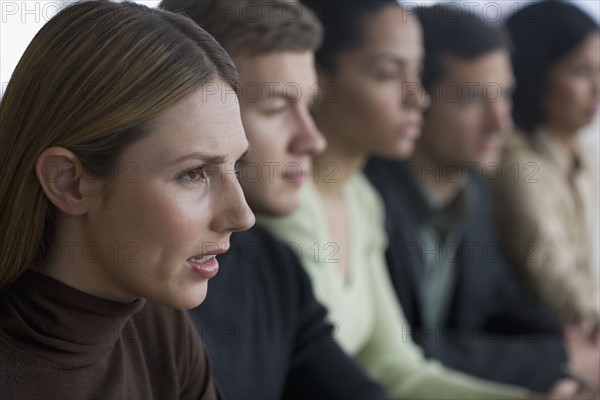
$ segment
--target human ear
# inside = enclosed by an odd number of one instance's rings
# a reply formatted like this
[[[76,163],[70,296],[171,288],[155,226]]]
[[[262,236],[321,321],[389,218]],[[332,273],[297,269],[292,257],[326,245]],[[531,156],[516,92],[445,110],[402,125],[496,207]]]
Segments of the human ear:
[[[72,152],[62,147],[50,147],[42,152],[35,162],[35,172],[44,193],[51,203],[64,213],[68,215],[75,216],[83,215],[86,211],[87,199],[82,193],[82,185],[84,184],[85,172],[77,156]]]

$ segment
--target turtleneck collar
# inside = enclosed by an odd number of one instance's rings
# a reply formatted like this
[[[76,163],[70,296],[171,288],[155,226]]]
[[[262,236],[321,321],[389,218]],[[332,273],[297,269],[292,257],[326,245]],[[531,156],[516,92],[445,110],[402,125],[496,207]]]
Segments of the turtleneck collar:
[[[2,323],[0,334],[12,345],[30,354],[67,369],[78,368],[93,364],[108,354],[118,341],[122,340],[123,328],[131,321],[131,317],[144,307],[146,299],[140,298],[131,303],[126,304],[100,298],[78,290],[50,277],[31,270],[26,270],[14,283],[0,290],[0,319]]]

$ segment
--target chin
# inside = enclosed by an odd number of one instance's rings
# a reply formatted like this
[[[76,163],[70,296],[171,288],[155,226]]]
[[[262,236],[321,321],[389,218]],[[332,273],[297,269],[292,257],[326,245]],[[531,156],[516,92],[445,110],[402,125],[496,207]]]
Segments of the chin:
[[[289,215],[298,209],[301,203],[300,186],[293,186],[290,184],[281,185],[279,191],[271,193],[270,198],[263,198],[260,204],[252,205],[253,210],[265,215],[276,217],[281,217]]]
[[[412,140],[403,140],[402,142],[396,143],[392,146],[382,149],[377,155],[389,159],[401,160],[408,159],[412,154],[414,150],[415,146],[415,142]]]
[[[498,149],[491,150],[487,152],[480,157],[480,165],[484,168],[490,164],[495,164],[499,163],[500,159],[500,148],[496,148]]]
[[[267,213],[273,216],[282,217],[291,214],[299,208],[300,204],[300,201],[297,196],[287,202],[279,201],[278,204],[274,204],[270,209],[271,212]]]
[[[178,291],[171,297],[157,299],[147,298],[152,301],[178,310],[188,310],[196,307],[203,303],[207,295],[207,283],[203,282],[198,288]]]
[[[587,127],[591,125],[596,119],[596,117],[594,116],[592,117],[588,117],[586,118],[578,124],[578,127],[574,130],[577,131],[578,131]]]
[[[197,307],[203,303],[206,298],[206,293],[203,295],[198,297],[186,299],[178,299],[174,304],[169,306],[171,307],[178,310],[188,310]]]

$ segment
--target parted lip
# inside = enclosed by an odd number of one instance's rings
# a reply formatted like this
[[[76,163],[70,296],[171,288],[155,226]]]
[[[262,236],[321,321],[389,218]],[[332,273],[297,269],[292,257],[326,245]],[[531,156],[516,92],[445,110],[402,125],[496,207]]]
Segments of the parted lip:
[[[410,138],[415,139],[420,136],[423,124],[421,120],[417,119],[413,121],[406,122],[399,126],[398,132],[403,136]]]
[[[285,180],[290,182],[301,181],[305,177],[309,175],[311,170],[312,165],[309,159],[301,159],[284,165],[294,165],[294,167],[287,167],[282,171],[281,175]]]
[[[305,170],[297,170],[293,172],[289,171],[282,176],[287,180],[292,181],[302,180],[301,179],[306,176],[306,174]]]
[[[200,258],[210,256],[215,256],[226,253],[229,250],[230,246],[228,243],[227,246],[220,246],[214,250],[190,257],[189,259]]]

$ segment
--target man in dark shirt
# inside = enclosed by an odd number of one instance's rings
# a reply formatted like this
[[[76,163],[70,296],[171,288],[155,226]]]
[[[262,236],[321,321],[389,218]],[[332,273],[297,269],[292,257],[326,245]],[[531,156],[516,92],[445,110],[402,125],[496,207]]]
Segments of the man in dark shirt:
[[[437,358],[447,365],[484,378],[544,391],[563,375],[561,367],[567,358],[561,338],[561,328],[554,316],[540,307],[518,283],[505,260],[491,221],[489,183],[499,173],[512,173],[498,170],[496,162],[504,138],[512,128],[510,113],[513,81],[508,42],[503,33],[466,11],[457,14],[450,6],[438,5],[430,8],[419,8],[416,12],[423,26],[426,59],[422,81],[431,98],[431,105],[425,114],[423,130],[410,161],[371,160],[366,170],[368,176],[381,193],[386,204],[386,221],[390,244],[387,253],[389,272],[396,292],[416,339],[428,356]]]
[[[257,226],[231,237],[231,250],[219,257],[220,271],[210,282],[209,294],[203,304],[190,312],[198,331],[208,348],[216,377],[226,398],[268,399],[273,398],[385,398],[384,393],[338,345],[334,335],[334,327],[326,322],[326,311],[314,297],[309,279],[300,264],[293,245],[279,242],[265,230]],[[320,45],[322,34],[321,26],[310,11],[294,1],[193,1],[164,0],[161,6],[171,11],[182,11],[215,37],[233,58],[240,75],[239,97],[243,124],[251,147],[245,166],[239,170],[240,180],[248,202],[255,212],[271,215],[287,215],[299,206],[299,192],[304,176],[309,175],[312,155],[324,150],[325,140],[314,124],[308,109],[316,95],[316,74],[313,64],[313,51]]]

